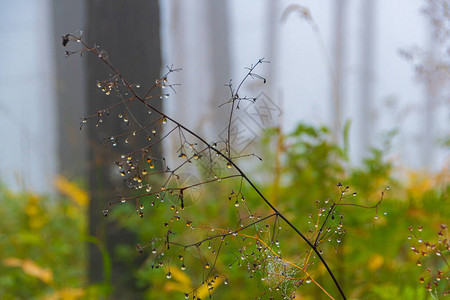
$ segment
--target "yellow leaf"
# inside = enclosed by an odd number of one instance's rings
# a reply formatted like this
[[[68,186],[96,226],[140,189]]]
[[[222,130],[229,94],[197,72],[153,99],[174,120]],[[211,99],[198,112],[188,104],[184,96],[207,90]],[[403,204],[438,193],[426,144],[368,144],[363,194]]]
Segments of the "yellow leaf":
[[[22,265],[22,261],[19,259],[14,257],[11,257],[3,259],[3,265],[13,267],[20,267]]]
[[[55,177],[54,181],[55,185],[60,192],[65,195],[72,199],[73,201],[83,207],[85,207],[89,202],[89,198],[88,193],[74,184],[70,182],[67,178],[61,175],[59,175]]]
[[[204,285],[203,285],[198,289],[197,290],[198,294],[197,294],[199,298],[205,298],[210,295],[211,291],[208,290],[208,285],[206,284]],[[215,283],[213,287],[216,288],[223,282],[223,278],[221,277],[220,277],[215,280]]]
[[[43,298],[41,299],[46,300],[75,300],[79,299],[85,295],[85,291],[83,289],[75,288],[63,288],[63,289],[55,291],[54,293]]]
[[[186,289],[183,285],[178,282],[166,282],[164,285],[163,289],[166,291],[179,291],[184,293],[191,290],[192,289]]]
[[[172,268],[174,269],[171,269],[172,277],[184,285],[192,286],[192,282],[189,276],[184,272],[176,268]]]
[[[383,265],[384,261],[383,257],[381,255],[377,254],[375,254],[369,259],[368,266],[369,270],[374,271],[378,269]]]
[[[164,288],[167,291],[177,290],[178,291],[184,292],[192,290],[192,282],[189,276],[184,272],[176,268],[174,268],[170,270],[172,277],[176,282],[172,281],[165,283]]]
[[[28,216],[29,218],[28,223],[30,228],[39,230],[40,229],[48,222],[47,217],[39,205],[40,197],[34,194],[32,194],[28,197],[28,201],[27,204],[25,208],[25,212]]]
[[[30,217],[32,217],[40,214],[41,212],[41,210],[38,204],[39,200],[39,197],[35,195],[30,195],[28,202],[25,208],[25,213]]]
[[[48,284],[53,281],[53,274],[52,270],[45,268],[41,267],[33,261],[28,259],[21,260],[21,259],[11,257],[3,260],[3,264],[6,266],[15,267],[21,267],[25,274],[26,274],[37,278]]]
[[[164,285],[164,290],[169,291],[180,291],[184,293],[191,291],[195,288],[192,286],[192,282],[189,276],[184,272],[175,268],[170,270],[173,281],[166,282]],[[212,291],[209,290],[209,287],[206,283],[196,290],[197,297],[202,298],[206,298]],[[225,280],[221,277],[219,277],[214,280],[215,282],[213,286],[215,288],[221,284]],[[209,282],[210,280],[206,281]]]

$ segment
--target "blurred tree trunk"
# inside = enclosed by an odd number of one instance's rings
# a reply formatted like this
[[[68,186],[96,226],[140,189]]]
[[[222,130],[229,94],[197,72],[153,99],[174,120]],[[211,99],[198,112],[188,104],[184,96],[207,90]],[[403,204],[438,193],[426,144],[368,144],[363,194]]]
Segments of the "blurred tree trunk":
[[[56,77],[58,116],[58,125],[59,131],[58,135],[59,173],[69,178],[77,178],[83,176],[85,171],[86,153],[86,149],[84,133],[80,134],[79,127],[80,119],[85,113],[83,97],[85,93],[84,86],[84,64],[78,59],[69,59],[65,58],[63,47],[61,44],[61,36],[70,33],[74,33],[84,27],[84,4],[82,1],[60,0],[52,0],[52,4],[54,25],[54,34],[56,49],[56,54],[55,56],[57,77]]]
[[[373,98],[373,84],[374,76],[373,67],[374,45],[374,20],[375,6],[376,2],[372,0],[367,0],[362,3],[361,34],[360,40],[361,42],[361,60],[360,93],[358,117],[359,119],[359,137],[358,135],[359,143],[359,155],[361,160],[368,155],[368,151],[372,145],[371,142],[374,138],[374,118],[372,106]]]
[[[422,137],[421,148],[421,161],[422,165],[425,169],[432,170],[434,165],[436,153],[435,149],[436,147],[436,137],[435,133],[437,128],[436,123],[436,109],[438,102],[440,91],[445,84],[442,84],[442,80],[439,79],[439,72],[431,72],[424,77],[425,91],[424,120],[423,130],[420,134]],[[436,34],[437,27],[439,23],[434,23],[433,19],[439,12],[439,3],[436,1],[428,1],[427,9],[429,14],[428,30],[429,34],[428,46],[429,60],[428,64],[438,69],[439,60],[438,62],[439,45]]]
[[[346,13],[348,4],[347,0],[335,0],[334,11],[334,29],[333,54],[332,58],[334,63],[334,78],[332,78],[333,85],[332,86],[332,98],[331,96],[332,104],[332,133],[333,141],[337,143],[340,141],[339,136],[341,135],[342,119],[342,102],[344,82],[344,74],[343,67],[345,64],[345,60],[346,32],[345,23],[347,19]]]
[[[278,50],[279,46],[279,35],[280,17],[281,15],[279,7],[280,6],[279,1],[275,0],[268,0],[267,5],[267,39],[266,44],[268,56],[267,55],[266,59],[271,62],[264,67],[267,69],[267,77],[266,75],[267,83],[264,91],[268,96],[268,97],[280,105],[278,97],[278,73],[277,75],[278,62],[277,60],[279,52]],[[270,126],[276,126],[280,125],[274,122],[274,124],[270,124]]]
[[[181,0],[164,1],[164,5],[171,23],[166,25],[167,29],[165,45],[167,45],[166,58],[166,64],[173,64],[177,67],[182,67],[183,71],[176,74],[171,78],[181,85],[176,95],[171,96],[172,101],[168,105],[168,113],[176,119],[183,120],[183,124],[193,129],[207,139],[216,140],[218,135],[227,125],[228,120],[225,116],[229,113],[229,106],[217,107],[230,98],[229,89],[223,85],[231,79],[231,68],[229,26],[229,5],[228,1],[208,0],[195,1],[196,5],[192,5],[193,2]],[[170,149],[165,153],[171,153]],[[196,116],[188,118],[186,116]],[[172,142],[172,147],[176,143]]]
[[[157,0],[142,1],[96,0],[85,1],[86,9],[86,30],[85,34],[89,43],[106,51],[110,62],[119,70],[130,83],[140,83],[141,91],[145,91],[153,85],[156,79],[160,77],[161,66],[159,5]],[[116,200],[117,192],[113,189],[120,184],[117,174],[113,174],[114,161],[118,159],[121,153],[131,151],[120,143],[113,150],[102,146],[103,139],[112,135],[124,132],[126,125],[118,120],[117,113],[103,118],[104,122],[97,129],[95,124],[88,124],[87,128],[89,139],[88,153],[90,165],[89,170],[89,185],[91,196],[89,211],[89,230],[90,234],[106,245],[112,260],[112,283],[114,290],[111,299],[142,299],[143,295],[136,285],[133,274],[139,266],[143,257],[139,257],[136,251],[136,257],[127,257],[126,262],[117,255],[119,245],[133,246],[137,241],[134,235],[109,218],[104,218],[102,212],[109,202]],[[86,55],[88,60],[86,68],[87,74],[87,113],[93,113],[110,105],[117,102],[113,95],[107,96],[96,87],[96,81],[110,79],[111,71],[97,58],[91,55]],[[92,244],[89,248],[89,283],[98,283],[108,279],[104,277],[104,268],[101,254],[97,245]],[[147,124],[150,115],[139,104],[131,105],[132,113],[136,119]],[[152,102],[157,108],[161,109],[161,103]],[[139,147],[138,140],[133,147]]]
[[[208,28],[207,34],[207,38],[210,44],[208,56],[208,66],[212,71],[212,80],[208,92],[209,92],[207,100],[212,117],[211,120],[212,126],[210,134],[212,136],[220,132],[226,127],[226,123],[217,120],[223,120],[223,116],[218,108],[229,96],[229,91],[224,86],[231,78],[231,68],[229,26],[229,15],[228,8],[229,4],[225,1],[214,1],[206,0],[206,13],[209,17],[205,21],[205,27]]]

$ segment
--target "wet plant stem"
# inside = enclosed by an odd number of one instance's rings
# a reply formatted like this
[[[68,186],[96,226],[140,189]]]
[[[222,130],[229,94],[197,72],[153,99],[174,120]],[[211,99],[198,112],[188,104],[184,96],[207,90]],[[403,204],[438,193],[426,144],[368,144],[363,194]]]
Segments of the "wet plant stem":
[[[122,81],[124,85],[128,88],[135,98],[144,104],[149,109],[157,113],[163,118],[172,122],[178,127],[189,133],[203,143],[208,148],[227,161],[238,172],[241,177],[245,179],[252,188],[271,209],[274,213],[270,216],[276,215],[275,216],[280,218],[304,240],[307,244],[315,253],[325,267],[344,300],[347,299],[340,285],[332,271],[317,248],[317,240],[313,245],[303,233],[295,226],[276,208],[272,204],[262,193],[256,186],[238,166],[231,158],[230,151],[230,123],[228,129],[227,153],[223,153],[218,149],[207,142],[200,136],[183,125],[179,122],[173,119],[154,107],[146,101],[146,97],[140,97],[133,88],[132,86],[123,76],[106,58],[102,56],[97,47],[89,47],[84,41],[77,37],[72,35],[67,35],[69,36],[82,44],[85,48],[84,50],[91,52],[106,64]],[[241,82],[236,91],[236,93],[231,93],[235,96],[231,99],[232,105],[232,112],[236,101],[238,99],[237,92],[241,87],[243,82],[247,77],[252,76],[252,71],[262,60],[262,59],[248,70],[250,70]],[[156,83],[145,95],[148,95],[151,90],[158,86]],[[170,69],[169,73],[173,71]],[[232,114],[231,112],[230,119]]]

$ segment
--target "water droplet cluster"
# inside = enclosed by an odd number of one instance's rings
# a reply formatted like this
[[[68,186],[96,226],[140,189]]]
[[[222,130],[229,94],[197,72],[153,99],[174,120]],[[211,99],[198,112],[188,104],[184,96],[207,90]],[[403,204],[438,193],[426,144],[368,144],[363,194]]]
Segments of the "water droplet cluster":
[[[447,265],[448,254],[450,250],[450,244],[448,236],[448,228],[446,224],[441,224],[438,232],[437,233],[437,241],[430,242],[425,240],[422,236],[423,230],[422,226],[415,227],[411,226],[409,228],[410,234],[407,240],[416,241],[416,243],[412,244],[410,248],[411,250],[417,257],[416,265],[420,267],[427,266],[425,275],[424,275],[419,278],[419,282],[423,284],[425,289],[429,292],[436,292],[444,283],[442,295],[446,295],[450,294],[449,285],[450,275],[448,271],[448,263]],[[447,271],[445,271],[440,268],[447,266]]]

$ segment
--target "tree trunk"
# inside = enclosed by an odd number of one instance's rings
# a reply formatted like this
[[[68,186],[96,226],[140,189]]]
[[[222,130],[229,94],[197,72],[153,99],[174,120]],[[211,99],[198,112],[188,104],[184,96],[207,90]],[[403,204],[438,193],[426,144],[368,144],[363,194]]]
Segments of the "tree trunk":
[[[141,1],[132,1],[90,0],[85,2],[87,24],[85,34],[90,45],[96,45],[107,52],[108,59],[130,83],[137,83],[141,85],[140,91],[147,91],[160,76],[161,62],[159,27],[159,6],[157,0]],[[131,130],[133,126],[139,126],[130,116],[131,125],[127,126],[117,118],[117,112],[111,112],[110,116],[103,116],[104,122],[98,127],[93,124],[88,124],[89,148],[89,185],[91,196],[89,211],[89,228],[90,234],[106,245],[112,260],[112,284],[114,288],[111,299],[142,299],[143,297],[136,286],[133,274],[139,266],[140,260],[137,251],[135,259],[127,258],[128,263],[121,261],[117,254],[117,247],[123,244],[130,246],[138,242],[135,236],[112,220],[103,217],[102,210],[112,201],[117,200],[118,195],[114,188],[121,184],[112,170],[121,153],[126,153],[132,150],[124,146],[122,142],[112,149],[101,145],[103,139],[115,134]],[[96,87],[97,80],[104,80],[111,79],[111,71],[97,58],[91,55],[87,55],[87,110],[89,114],[105,108],[118,101],[113,95],[107,96]],[[92,244],[89,249],[89,279],[90,283],[105,281],[102,259],[98,246]],[[131,112],[139,122],[149,123],[149,114],[139,103],[130,104]],[[161,102],[151,102],[160,110]],[[134,148],[139,146],[135,141]]]
[[[84,3],[80,1],[62,0],[52,0],[52,4],[54,21],[54,34],[56,49],[56,53],[55,57],[57,78],[56,76],[58,115],[58,125],[59,131],[58,135],[59,173],[71,179],[83,176],[85,171],[86,151],[84,132],[80,135],[79,127],[80,119],[86,112],[84,108],[85,103],[79,99],[83,99],[85,93],[84,70],[84,66],[79,59],[69,59],[65,58],[61,43],[61,36],[71,33],[84,27]]]
[[[374,138],[374,118],[372,106],[373,98],[373,86],[374,76],[373,72],[374,40],[375,1],[369,0],[364,2],[362,9],[361,47],[361,71],[360,82],[359,117],[359,152],[359,158],[362,159],[368,155],[371,144]]]
[[[339,136],[341,135],[342,117],[342,102],[344,82],[344,71],[343,71],[345,63],[346,27],[345,29],[347,4],[348,4],[347,0],[339,0],[335,1],[334,28],[333,54],[334,68],[335,72],[334,78],[332,78],[333,85],[332,86],[332,98],[331,96],[332,104],[332,133],[333,141],[337,143],[340,141]]]

